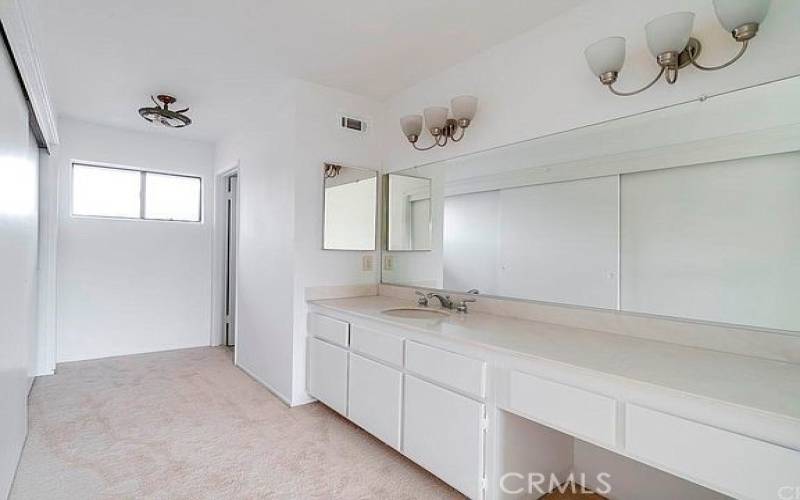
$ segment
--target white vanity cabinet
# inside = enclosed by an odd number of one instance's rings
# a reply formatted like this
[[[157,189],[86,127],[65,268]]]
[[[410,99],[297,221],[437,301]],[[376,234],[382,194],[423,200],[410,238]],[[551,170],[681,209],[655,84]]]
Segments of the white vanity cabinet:
[[[484,452],[486,429],[486,410],[483,400],[486,389],[486,362],[410,340],[399,334],[364,327],[312,312],[309,316],[308,365],[308,390],[310,394],[471,498],[483,499],[485,485]]]
[[[350,324],[344,321],[318,314],[308,314],[308,328],[311,336],[308,341],[308,355],[307,389],[309,393],[342,415],[347,416],[348,375],[348,354]]]
[[[485,405],[407,374],[405,381],[405,391],[403,452],[410,458],[470,498],[477,499],[482,497],[484,471]]]
[[[800,487],[800,452],[646,408],[627,404],[626,421],[626,446],[629,453],[659,466],[663,469],[738,498],[749,499],[796,498]]]
[[[342,415],[347,416],[348,366],[348,351],[316,338],[310,338],[308,345],[308,392],[322,402]]]
[[[676,376],[669,371],[672,365],[685,371],[716,363],[724,374],[740,370],[749,375],[740,381],[752,389],[748,377],[757,374],[795,395],[799,370],[789,365],[635,339],[613,338],[613,354],[600,349],[592,356],[588,349],[599,344],[584,331],[530,322],[531,339],[524,339],[521,320],[474,314],[453,318],[448,328],[386,320],[380,312],[393,303],[388,297],[353,299],[354,306],[327,308],[315,305],[309,319],[309,393],[472,499],[493,500],[539,497],[547,491],[530,490],[530,472],[561,484],[573,474],[599,493],[620,500],[652,500],[670,498],[700,500],[788,498],[800,489],[800,419],[795,412],[775,413],[776,390],[772,387],[763,401],[721,377],[711,377],[695,392],[687,391],[686,375]],[[652,363],[626,363],[621,372],[611,363],[629,356],[652,356]],[[488,334],[459,337],[474,318],[473,329]],[[514,327],[505,331],[504,321]]]
[[[349,368],[349,400],[348,417],[356,424],[394,448],[400,450],[400,423],[402,396],[402,372],[351,352]]]
[[[486,410],[482,399],[485,395],[486,377],[486,362],[413,341],[406,341],[405,365],[407,372],[405,380],[404,429],[403,450],[412,459],[472,499],[482,497],[484,484],[484,445],[486,425]]]

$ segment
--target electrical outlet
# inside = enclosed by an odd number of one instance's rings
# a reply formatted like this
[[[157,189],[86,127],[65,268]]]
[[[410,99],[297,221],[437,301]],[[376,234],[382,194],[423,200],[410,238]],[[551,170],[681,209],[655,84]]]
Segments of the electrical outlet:
[[[393,271],[394,269],[394,257],[391,255],[385,255],[384,258],[383,269],[386,271]]]
[[[362,271],[372,271],[373,269],[373,255],[369,254],[367,255],[363,255],[362,258]]]

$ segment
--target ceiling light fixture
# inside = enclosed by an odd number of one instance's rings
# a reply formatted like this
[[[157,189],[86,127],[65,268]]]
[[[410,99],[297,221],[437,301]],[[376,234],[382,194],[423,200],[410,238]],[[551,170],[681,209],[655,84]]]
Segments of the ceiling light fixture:
[[[443,147],[450,141],[457,142],[464,138],[465,130],[470,124],[476,112],[478,100],[475,96],[464,95],[456,97],[451,100],[452,118],[448,117],[451,111],[445,107],[428,107],[423,112],[425,125],[433,137],[434,143],[425,147],[417,147],[417,142],[422,131],[423,123],[423,115],[411,115],[405,116],[400,120],[403,133],[414,148],[421,151],[429,150],[436,146]]]
[[[716,66],[704,66],[697,62],[702,46],[699,40],[691,37],[695,15],[691,12],[677,12],[656,18],[645,26],[647,42],[650,50],[656,58],[660,71],[652,81],[640,89],[629,92],[618,91],[613,87],[623,66],[625,58],[625,39],[621,37],[609,37],[594,43],[584,51],[590,69],[611,92],[620,96],[631,96],[649,89],[664,76],[669,85],[677,82],[679,69],[691,65],[706,72],[726,68],[740,59],[747,49],[750,40],[756,36],[760,25],[765,18],[770,5],[770,0],[712,0],[718,20],[724,29],[730,32],[736,42],[742,43],[739,51],[731,60]]]
[[[139,114],[147,121],[157,126],[162,126],[170,128],[181,128],[189,125],[193,122],[189,117],[182,113],[189,111],[188,107],[184,109],[175,111],[169,109],[169,105],[176,102],[176,98],[169,95],[158,95],[156,101],[156,97],[151,96],[151,98],[156,105],[155,107],[144,107],[139,109]]]

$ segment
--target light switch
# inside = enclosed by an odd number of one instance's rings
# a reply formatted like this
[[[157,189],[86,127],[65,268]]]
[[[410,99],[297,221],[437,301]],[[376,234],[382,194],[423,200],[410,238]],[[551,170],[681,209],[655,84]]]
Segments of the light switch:
[[[387,271],[391,271],[394,270],[394,257],[391,255],[385,255],[384,258],[384,262],[383,269]]]
[[[369,254],[362,256],[362,271],[372,271],[373,269],[373,255]]]

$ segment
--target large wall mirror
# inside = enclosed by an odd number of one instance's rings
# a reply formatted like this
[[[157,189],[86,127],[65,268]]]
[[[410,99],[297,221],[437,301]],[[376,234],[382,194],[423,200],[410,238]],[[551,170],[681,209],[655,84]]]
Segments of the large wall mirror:
[[[431,214],[432,210],[431,201],[431,179],[411,175],[389,174],[385,176],[385,204],[387,208],[385,221],[386,233],[386,249],[392,251],[431,251]]]
[[[323,250],[343,250],[374,251],[376,247],[377,187],[378,175],[376,171],[330,164],[325,164],[324,169],[324,205]]]
[[[800,78],[792,78],[433,164],[423,165],[395,174],[431,179],[432,234],[430,252],[410,255],[389,250],[393,267],[382,272],[385,283],[446,289],[458,293],[477,288],[481,294],[620,310],[792,331],[800,329]]]

